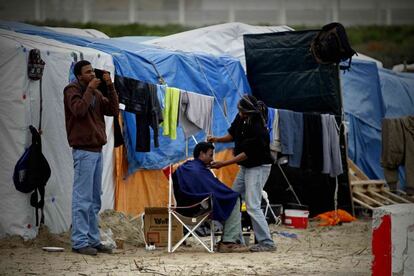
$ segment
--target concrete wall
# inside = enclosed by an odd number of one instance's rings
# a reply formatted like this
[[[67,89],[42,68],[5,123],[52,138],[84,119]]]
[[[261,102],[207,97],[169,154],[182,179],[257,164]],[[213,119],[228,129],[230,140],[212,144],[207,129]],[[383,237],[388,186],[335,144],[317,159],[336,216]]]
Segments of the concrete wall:
[[[385,25],[414,24],[414,0],[408,0],[17,0],[13,1],[7,0],[0,0],[0,19],[21,21],[26,20],[36,20],[41,21],[46,19],[65,20],[75,22],[95,22],[116,24],[131,23],[163,24],[176,23],[185,25],[198,26],[235,21],[253,24],[265,23],[275,25],[279,24],[296,25],[322,25],[336,20],[346,25]]]
[[[414,204],[395,204],[381,207],[374,209],[372,227],[372,276],[392,275],[399,276],[410,276],[414,275]]]

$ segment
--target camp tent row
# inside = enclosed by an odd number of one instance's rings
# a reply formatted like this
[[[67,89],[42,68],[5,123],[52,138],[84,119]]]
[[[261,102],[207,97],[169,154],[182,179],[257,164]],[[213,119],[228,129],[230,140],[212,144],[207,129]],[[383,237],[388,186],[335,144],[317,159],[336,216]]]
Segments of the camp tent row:
[[[381,123],[383,118],[395,118],[414,115],[414,74],[410,73],[395,72],[389,69],[379,68],[375,62],[355,60],[352,65],[352,69],[341,76],[343,91],[344,110],[348,129],[348,150],[349,156],[365,173],[370,179],[384,179],[383,170],[380,163],[381,157]],[[404,188],[405,184],[405,175],[403,169],[400,169],[400,189]]]
[[[70,149],[67,143],[64,125],[63,100],[63,87],[67,84],[70,65],[82,57],[91,61],[94,67],[110,71],[112,76],[116,74],[157,84],[160,76],[171,86],[215,97],[213,134],[223,135],[236,112],[236,104],[241,94],[251,92],[243,68],[244,56],[242,35],[246,33],[257,33],[269,31],[286,31],[289,27],[276,27],[272,29],[248,29],[248,25],[223,25],[223,32],[231,36],[220,35],[220,28],[216,27],[214,32],[202,31],[203,35],[183,34],[183,49],[179,49],[180,43],[170,43],[168,37],[154,40],[152,44],[169,49],[164,50],[114,39],[103,39],[71,35],[44,28],[13,22],[0,22],[2,53],[0,57],[1,76],[4,86],[0,103],[2,131],[0,135],[2,151],[0,173],[0,193],[4,199],[0,204],[0,237],[6,234],[16,234],[28,238],[36,237],[37,229],[33,226],[35,216],[27,195],[15,190],[12,181],[12,173],[15,164],[29,142],[28,124],[38,124],[39,84],[28,80],[26,70],[28,49],[39,48],[47,65],[43,80],[44,117],[43,151],[52,167],[52,175],[46,188],[45,223],[54,234],[66,231],[70,226],[70,208],[73,166]],[[144,206],[167,206],[167,181],[159,169],[168,164],[182,160],[186,157],[185,143],[181,133],[175,142],[167,138],[160,138],[161,147],[146,154],[134,153],[134,135],[125,135],[126,146],[113,151],[113,131],[111,118],[107,118],[108,144],[104,150],[103,209],[114,209],[134,215],[142,212]],[[353,69],[342,76],[345,113],[350,118],[350,156],[353,147],[360,164],[379,164],[371,154],[361,154],[361,146],[374,139],[378,148],[378,127],[373,135],[369,130],[374,126],[369,121],[369,115],[357,116],[359,125],[354,124],[351,116],[362,112],[348,108],[355,105],[347,101],[363,91],[372,90],[372,82],[366,81],[365,77],[380,72],[390,73],[386,70],[379,72],[375,62],[360,62],[368,65],[373,70],[359,71],[360,61],[354,61]],[[218,171],[218,177],[230,186],[238,167],[232,166]],[[125,133],[134,133],[134,117],[124,111],[123,116]],[[412,86],[399,85],[401,93],[407,93],[405,103],[410,113],[409,100],[413,101]],[[412,80],[404,74],[391,77],[393,83]],[[224,158],[232,153],[224,147],[219,147],[219,158]],[[199,43],[193,49],[192,42],[205,40],[209,43]],[[189,140],[188,145],[190,154],[195,141]],[[392,104],[399,107],[401,103],[392,97]],[[204,140],[204,134],[200,133],[195,139]],[[379,150],[373,146],[372,155],[378,154]],[[376,165],[376,172],[381,174],[380,168]],[[402,114],[395,111],[393,115]],[[387,90],[385,84],[382,89]]]
[[[27,54],[30,49],[35,48],[40,50],[46,66],[42,81],[43,91],[43,152],[52,167],[52,175],[47,185],[45,200],[45,223],[53,233],[60,233],[70,228],[70,208],[73,167],[70,149],[67,143],[64,124],[63,101],[63,89],[68,82],[71,63],[83,58],[91,61],[94,67],[110,71],[112,76],[117,75],[156,84],[161,78],[170,86],[215,97],[213,131],[214,135],[223,135],[237,112],[236,104],[242,94],[251,92],[242,67],[237,59],[226,55],[218,56],[177,52],[115,40],[70,35],[45,28],[14,22],[1,21],[0,26],[2,30],[2,42],[1,68],[4,87],[1,104],[2,116],[1,123],[3,127],[1,148],[6,154],[2,154],[1,181],[1,193],[5,200],[0,204],[1,220],[0,236],[7,234],[15,234],[28,238],[36,236],[37,230],[34,226],[34,210],[29,203],[29,195],[23,194],[15,190],[12,179],[13,167],[30,142],[28,124],[38,125],[39,95],[39,81],[30,81],[27,77]],[[108,150],[113,148],[113,131],[111,118],[107,120],[109,142],[105,149],[103,209],[113,208],[134,215],[143,211],[144,206],[167,206],[167,181],[160,169],[168,164],[177,162],[186,158],[185,142],[182,133],[178,130],[178,137],[176,141],[160,136],[160,147],[151,149],[151,153],[135,153],[134,148],[135,123],[133,115],[123,112],[125,147],[116,151]],[[235,174],[235,167],[219,172],[219,177],[226,183],[230,184]],[[192,152],[195,143],[192,139],[188,141],[188,152]],[[199,141],[205,138],[203,132],[194,137]],[[223,155],[231,153],[224,150]],[[225,149],[224,145],[219,150]]]

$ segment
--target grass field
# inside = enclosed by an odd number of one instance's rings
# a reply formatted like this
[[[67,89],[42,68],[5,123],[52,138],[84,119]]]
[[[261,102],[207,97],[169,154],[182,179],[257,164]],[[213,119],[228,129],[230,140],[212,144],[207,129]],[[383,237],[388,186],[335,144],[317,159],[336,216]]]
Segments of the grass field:
[[[382,61],[385,68],[392,68],[393,65],[406,62],[407,64],[414,63],[414,25],[408,26],[360,26],[348,27],[347,31],[351,45],[356,51]],[[113,25],[94,23],[73,23],[58,21],[45,21],[43,22],[28,22],[37,25],[66,27],[85,28],[91,28],[99,30],[111,37],[128,36],[164,36],[185,31],[193,29],[192,28],[179,25],[152,26],[143,24]],[[299,30],[320,28],[318,27],[292,26],[293,28]]]

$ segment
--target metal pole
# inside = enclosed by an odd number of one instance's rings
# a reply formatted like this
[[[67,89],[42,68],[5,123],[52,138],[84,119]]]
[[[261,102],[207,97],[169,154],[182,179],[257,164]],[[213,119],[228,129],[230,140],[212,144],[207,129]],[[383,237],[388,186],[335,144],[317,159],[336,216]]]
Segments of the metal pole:
[[[285,0],[280,0],[280,7],[279,11],[280,23],[281,25],[285,25],[287,24],[286,15],[286,4]]]
[[[129,0],[129,23],[135,23],[136,13],[136,0]]]
[[[84,0],[83,3],[83,23],[86,23],[90,21],[90,0]]]
[[[42,17],[41,4],[41,0],[35,0],[35,20],[38,21],[42,21]]]
[[[179,11],[179,24],[184,25],[185,25],[185,0],[179,0],[179,5],[178,9],[179,7],[178,13]]]

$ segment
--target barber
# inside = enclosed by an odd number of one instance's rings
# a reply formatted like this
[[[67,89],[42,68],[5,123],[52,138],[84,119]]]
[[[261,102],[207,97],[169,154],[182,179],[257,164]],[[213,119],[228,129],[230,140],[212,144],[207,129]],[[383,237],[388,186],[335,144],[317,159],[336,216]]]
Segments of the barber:
[[[207,137],[207,142],[218,143],[222,143],[235,142],[233,159],[221,161],[213,161],[210,167],[218,169],[233,164],[237,163],[240,168],[239,172],[233,184],[232,190],[240,193],[246,204],[247,211],[251,218],[256,239],[258,243],[250,247],[250,251],[254,252],[275,251],[276,247],[274,242],[270,234],[269,226],[261,209],[262,191],[270,173],[272,161],[269,145],[270,140],[266,122],[267,122],[267,108],[263,102],[250,95],[244,95],[238,103],[238,112],[226,135],[221,137],[215,137],[211,136]]]

